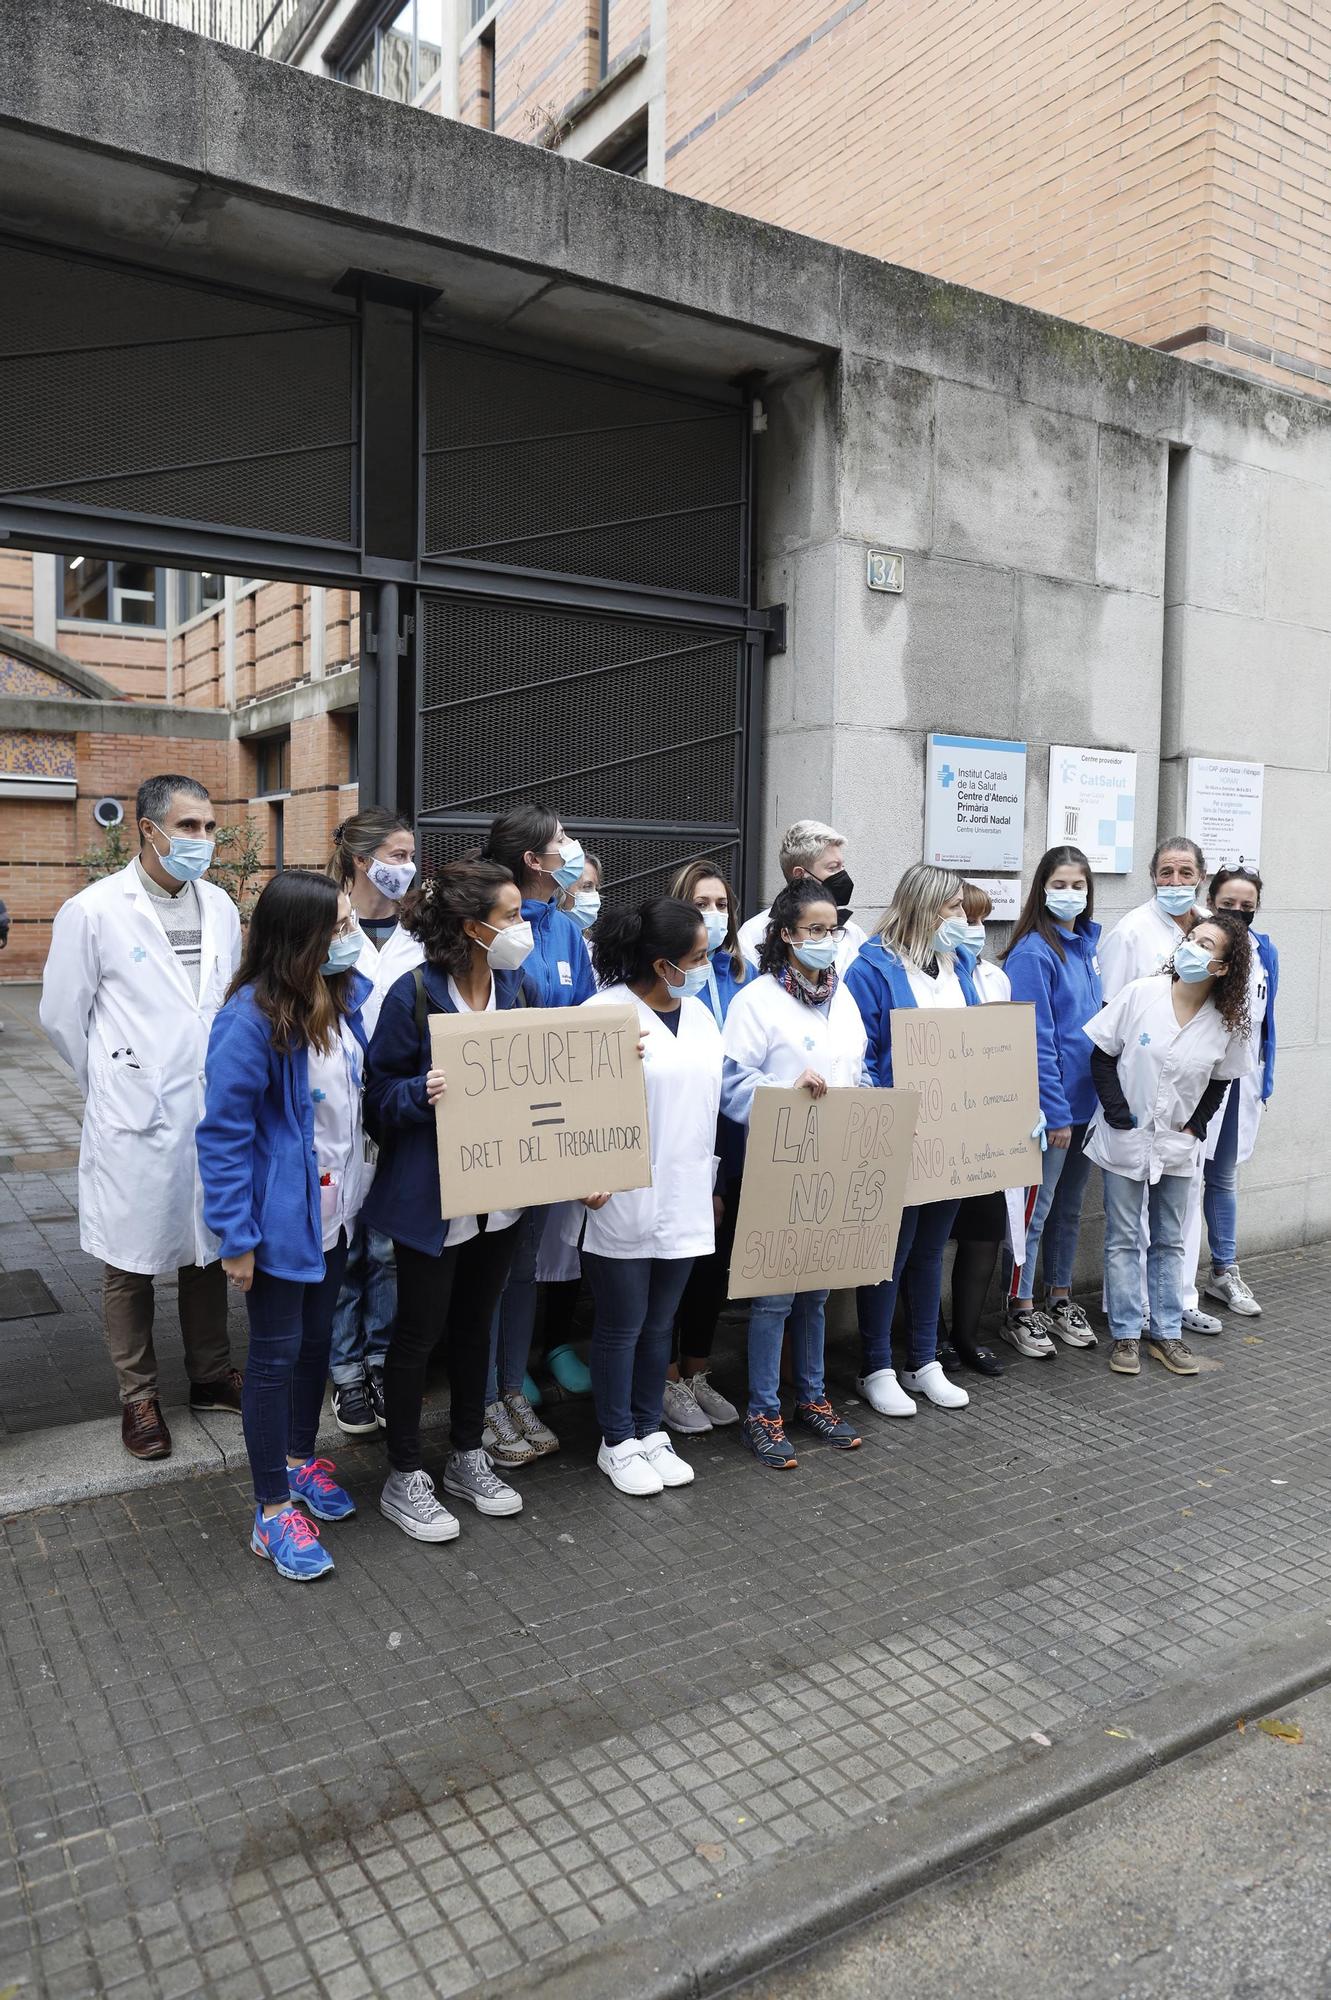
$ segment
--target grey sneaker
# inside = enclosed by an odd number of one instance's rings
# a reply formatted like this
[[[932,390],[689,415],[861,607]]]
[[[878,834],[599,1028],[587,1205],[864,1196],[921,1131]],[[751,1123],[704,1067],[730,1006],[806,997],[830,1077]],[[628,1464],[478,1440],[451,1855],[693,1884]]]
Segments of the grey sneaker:
[[[473,1504],[482,1515],[497,1517],[515,1515],[522,1511],[523,1503],[521,1496],[497,1477],[484,1448],[465,1452],[454,1452],[446,1462],[442,1482],[446,1491]]]
[[[701,1407],[689,1383],[667,1379],[664,1386],[663,1405],[663,1421],[668,1428],[684,1435],[695,1435],[709,1432],[712,1428],[711,1420]]]
[[[1161,1338],[1153,1335],[1146,1343],[1148,1353],[1161,1362],[1170,1372],[1182,1376],[1192,1376],[1200,1373],[1200,1366],[1196,1358],[1182,1340]]]
[[[445,1542],[457,1538],[460,1532],[460,1523],[436,1498],[432,1479],[424,1470],[408,1473],[392,1471],[381,1493],[380,1511],[414,1539],[429,1542]]]
[[[699,1407],[715,1427],[736,1424],[740,1421],[740,1411],[711,1385],[708,1371],[700,1371],[689,1378],[688,1386]]]
[[[1078,1348],[1095,1348],[1098,1344],[1098,1339],[1083,1309],[1068,1298],[1045,1301],[1043,1313],[1054,1336],[1068,1346]]]
[[[486,1406],[482,1440],[484,1448],[496,1463],[511,1469],[532,1462],[538,1454],[534,1443],[519,1427],[513,1414],[505,1402],[500,1400]]]
[[[1136,1339],[1117,1339],[1112,1344],[1109,1357],[1109,1366],[1112,1372],[1135,1376],[1140,1374],[1140,1342]]]
[[[560,1442],[553,1430],[541,1420],[524,1393],[519,1391],[506,1394],[502,1400],[513,1424],[519,1433],[531,1446],[536,1455],[549,1455],[559,1450]]]
[[[1044,1314],[1030,1308],[1014,1309],[1009,1307],[999,1328],[1000,1335],[1021,1354],[1029,1358],[1048,1358],[1056,1353],[1055,1345],[1049,1335],[1050,1322]]]
[[[1236,1263],[1227,1266],[1219,1272],[1213,1272],[1205,1284],[1204,1295],[1222,1302],[1236,1315],[1248,1317],[1260,1316],[1262,1309],[1241,1275],[1239,1267]]]
[[[1222,1323],[1219,1318],[1196,1309],[1185,1309],[1180,1317],[1183,1331],[1210,1336],[1219,1335],[1222,1331]]]

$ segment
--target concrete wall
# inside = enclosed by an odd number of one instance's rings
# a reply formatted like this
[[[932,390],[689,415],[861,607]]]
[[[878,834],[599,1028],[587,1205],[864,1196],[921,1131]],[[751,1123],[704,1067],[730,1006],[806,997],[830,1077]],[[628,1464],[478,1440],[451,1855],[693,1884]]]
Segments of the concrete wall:
[[[759,457],[761,597],[788,604],[789,650],[768,667],[765,882],[773,886],[778,830],[803,813],[823,814],[848,834],[858,916],[877,920],[903,867],[922,853],[925,738],[931,729],[1027,740],[1026,878],[1044,848],[1049,743],[1135,748],[1139,758],[1135,873],[1097,882],[1097,912],[1107,924],[1150,893],[1146,867],[1156,835],[1182,826],[1187,756],[1205,753],[1265,762],[1265,916],[1282,956],[1279,1087],[1254,1162],[1244,1173],[1242,1244],[1249,1249],[1311,1240],[1331,1232],[1331,1181],[1324,1138],[1331,1118],[1331,932],[1317,859],[1331,847],[1331,425],[1304,415],[1313,406],[1124,348],[1116,371],[1107,344],[1078,351],[1073,330],[987,311],[978,296],[956,295],[971,336],[885,316],[847,334],[841,355],[772,387]],[[896,598],[866,588],[865,549],[873,544],[905,552],[905,595]],[[1084,1249],[1087,1272],[1099,1254],[1094,1227]]]

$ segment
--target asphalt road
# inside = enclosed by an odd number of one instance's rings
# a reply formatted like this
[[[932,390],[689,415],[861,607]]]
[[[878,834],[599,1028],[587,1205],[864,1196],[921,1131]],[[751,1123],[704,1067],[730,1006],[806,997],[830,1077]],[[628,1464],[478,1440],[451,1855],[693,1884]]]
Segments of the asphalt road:
[[[1249,1720],[1244,1729],[894,1908],[888,1915],[736,1990],[754,2000],[1043,2000],[1331,2000],[1331,1692],[1328,1687],[1281,1714],[1302,1728],[1303,1743],[1274,1740]]]

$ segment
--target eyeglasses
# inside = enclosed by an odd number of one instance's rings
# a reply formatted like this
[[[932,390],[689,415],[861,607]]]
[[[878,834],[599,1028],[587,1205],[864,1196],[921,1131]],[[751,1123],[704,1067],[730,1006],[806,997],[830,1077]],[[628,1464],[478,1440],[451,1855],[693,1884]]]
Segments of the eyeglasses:
[[[1229,864],[1216,872],[1227,878],[1240,877],[1255,883],[1260,880],[1259,873],[1256,868],[1242,862],[1230,866]]]
[[[813,942],[828,937],[839,943],[844,939],[846,933],[843,925],[826,926],[818,924],[810,924],[797,926],[797,935],[802,935]]]

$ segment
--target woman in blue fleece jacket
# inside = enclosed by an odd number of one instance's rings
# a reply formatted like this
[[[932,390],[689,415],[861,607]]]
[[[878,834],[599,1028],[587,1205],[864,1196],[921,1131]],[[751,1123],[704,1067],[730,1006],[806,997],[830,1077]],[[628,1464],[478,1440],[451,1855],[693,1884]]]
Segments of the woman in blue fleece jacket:
[[[1099,1103],[1090,1072],[1091,1045],[1082,1030],[1103,1005],[1098,949],[1101,927],[1093,921],[1093,878],[1086,856],[1074,846],[1050,848],[1039,863],[1004,958],[1014,1001],[1034,1003],[1040,1104],[1048,1129],[1041,1185],[1028,1191],[1025,1260],[1019,1271],[1008,1258],[1007,1308],[1001,1332],[1019,1353],[1038,1359],[1055,1354],[1054,1337],[1073,1347],[1093,1347],[1098,1343],[1085,1314],[1070,1296],[1083,1199],[1091,1164],[1083,1151],[1087,1126]],[[1043,1247],[1046,1300],[1042,1312],[1035,1307],[1036,1263]]]
[[[251,918],[244,956],[210,1033],[205,1076],[205,1111],[196,1139],[205,1223],[219,1237],[221,1261],[232,1286],[246,1295],[251,1341],[242,1394],[242,1420],[257,1502],[250,1547],[292,1580],[312,1580],[334,1566],[298,1501],[320,1520],[341,1520],[355,1511],[351,1499],[333,1480],[333,1462],[314,1456],[335,1309],[350,1238],[368,1181],[361,1120],[366,1041],[360,1012],[372,985],[353,970],[362,940],[348,899],[326,875],[292,869],[277,874],[263,890]]]

